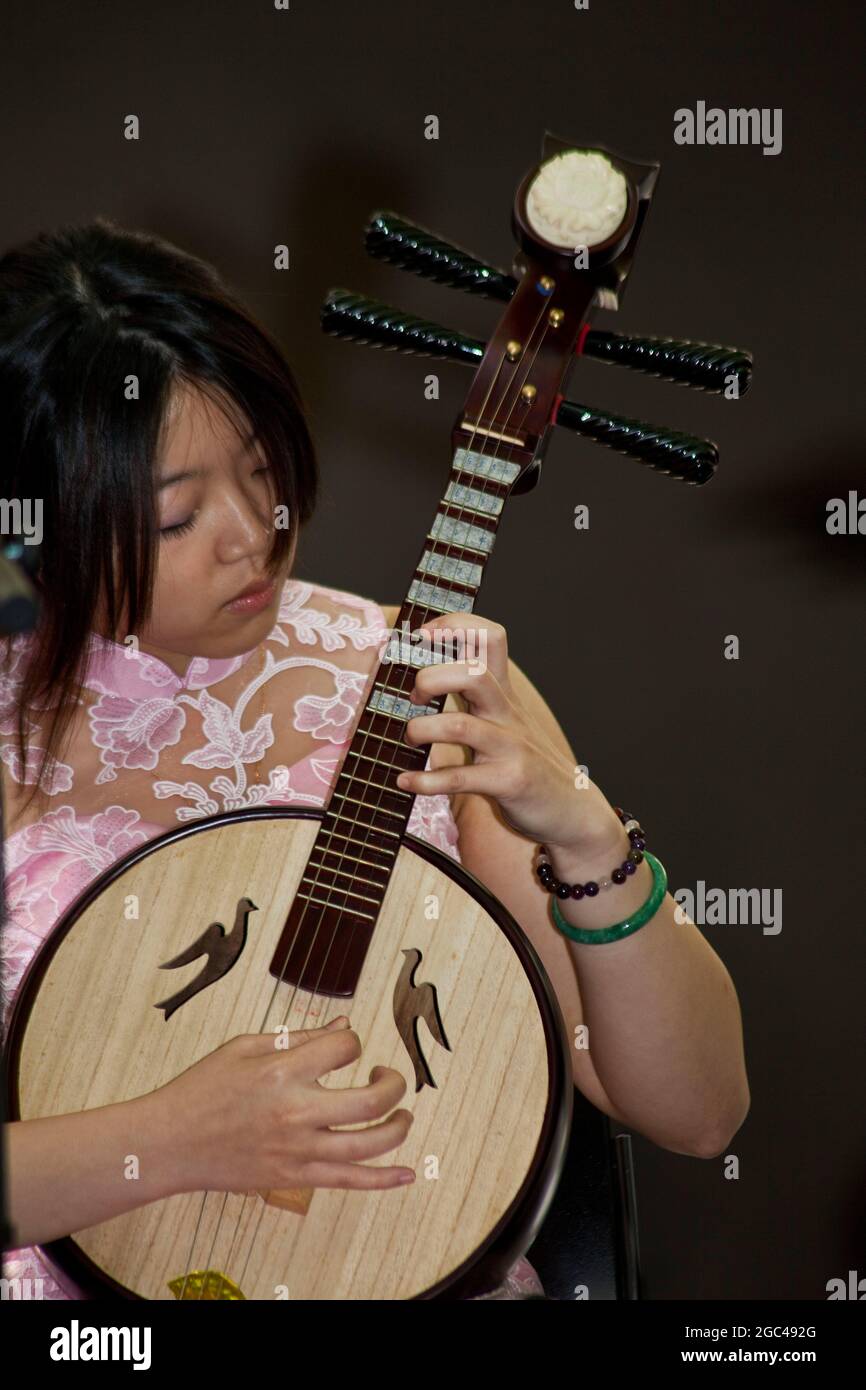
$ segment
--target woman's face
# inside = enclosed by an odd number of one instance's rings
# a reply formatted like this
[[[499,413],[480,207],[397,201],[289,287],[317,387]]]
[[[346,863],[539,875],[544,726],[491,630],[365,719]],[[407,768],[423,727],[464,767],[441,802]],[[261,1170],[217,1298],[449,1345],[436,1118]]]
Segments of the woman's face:
[[[276,621],[283,583],[292,569],[294,547],[276,576],[267,574],[266,562],[272,544],[276,499],[272,495],[267,464],[259,446],[242,438],[212,400],[199,391],[184,389],[174,396],[167,423],[166,445],[158,463],[157,504],[160,531],[153,607],[148,623],[137,633],[140,649],[160,657],[180,675],[186,670],[190,656],[227,657],[247,652],[268,636]],[[269,581],[267,591],[240,602],[231,602],[252,585],[260,589]]]

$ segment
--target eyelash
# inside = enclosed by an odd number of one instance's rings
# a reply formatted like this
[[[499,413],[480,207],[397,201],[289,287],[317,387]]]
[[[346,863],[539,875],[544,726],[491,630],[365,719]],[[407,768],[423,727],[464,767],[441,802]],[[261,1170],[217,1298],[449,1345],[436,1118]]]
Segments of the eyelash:
[[[193,528],[195,523],[194,518],[190,518],[185,522],[177,524],[173,526],[161,529],[159,534],[162,536],[178,536],[188,532]],[[270,472],[269,466],[265,465],[253,471],[252,476]]]
[[[177,524],[173,526],[161,529],[160,536],[178,536],[191,530],[195,524],[193,517],[185,522]]]

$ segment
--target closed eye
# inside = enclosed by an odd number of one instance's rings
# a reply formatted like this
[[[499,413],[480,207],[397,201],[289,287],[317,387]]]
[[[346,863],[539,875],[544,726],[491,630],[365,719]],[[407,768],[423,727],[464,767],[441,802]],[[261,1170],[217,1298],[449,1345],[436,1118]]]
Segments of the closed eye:
[[[160,530],[160,536],[177,536],[185,533],[193,529],[195,522],[194,517],[190,517],[187,521],[164,528]]]

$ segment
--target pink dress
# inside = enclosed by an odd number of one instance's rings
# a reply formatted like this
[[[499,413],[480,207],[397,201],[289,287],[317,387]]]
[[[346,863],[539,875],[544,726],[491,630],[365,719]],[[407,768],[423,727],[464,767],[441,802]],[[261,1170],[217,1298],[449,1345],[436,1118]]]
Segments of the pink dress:
[[[17,827],[5,846],[7,922],[3,935],[2,1022],[5,1035],[10,1009],[27,966],[61,914],[93,879],[128,851],[181,822],[261,804],[322,806],[329,796],[380,657],[387,626],[382,608],[356,595],[291,578],[284,585],[277,622],[267,639],[248,653],[230,659],[192,658],[183,679],[157,658],[93,634],[81,702],[84,707],[63,760],[52,764],[49,787],[53,808]],[[33,783],[35,768],[23,768],[13,739],[16,690],[29,639],[18,638],[12,670],[0,683],[0,754],[13,782]],[[458,834],[447,794],[415,798],[407,829],[459,860]],[[61,1288],[36,1247],[6,1251],[4,1276],[41,1281],[43,1298],[75,1298],[81,1291]],[[505,1282],[483,1299],[518,1299],[544,1293],[532,1265],[523,1257],[514,1264]],[[35,747],[39,746],[40,713],[31,711]]]

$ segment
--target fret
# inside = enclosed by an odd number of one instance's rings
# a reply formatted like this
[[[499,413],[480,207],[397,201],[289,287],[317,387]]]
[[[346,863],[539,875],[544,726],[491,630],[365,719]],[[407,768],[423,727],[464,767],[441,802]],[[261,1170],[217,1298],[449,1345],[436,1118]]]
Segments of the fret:
[[[349,888],[345,888],[335,884],[305,883],[306,875],[306,870],[300,884],[309,888],[315,888],[338,892],[346,896],[350,896],[375,906],[379,900],[376,897],[359,892]],[[382,885],[373,885],[380,889]]]
[[[503,509],[505,499],[492,493],[485,492],[460,484],[449,482],[444,495],[444,501],[450,503],[464,511],[469,511],[479,515],[499,516]]]
[[[457,545],[462,549],[489,556],[496,537],[496,532],[487,530],[464,520],[460,520],[440,511],[436,517],[427,538],[434,541],[438,540],[450,545]]]
[[[388,815],[400,820],[405,819],[403,811],[394,811],[380,802],[373,806],[365,800],[350,796],[346,793],[335,790],[332,797],[332,801],[337,799],[364,807],[382,814]],[[409,798],[409,793],[397,788],[393,794]],[[391,791],[386,787],[379,787],[380,790]],[[355,821],[356,824],[366,825],[368,823]],[[378,784],[367,783],[376,787]],[[369,828],[377,828],[372,824]]]
[[[337,856],[341,862],[350,860],[372,870],[385,873],[390,872],[390,868],[373,862],[361,856],[351,854],[341,849],[335,849],[325,846],[321,846],[319,851],[323,854],[329,854]],[[323,865],[313,865],[313,867],[321,868],[330,872],[336,871],[324,863]],[[388,851],[378,850],[375,851],[386,857],[391,857]],[[307,863],[312,866],[312,858]],[[376,849],[375,845],[370,847]]]
[[[409,693],[400,686],[396,686],[390,685],[386,680],[379,683],[383,692],[388,694],[392,694],[400,697]]]
[[[359,724],[359,733],[365,738],[372,738],[410,752],[418,752],[417,748],[408,744],[403,740],[395,739],[389,736],[378,733],[371,729],[362,729]],[[367,757],[368,755],[358,753],[350,746],[345,756]],[[432,712],[440,712],[437,708],[429,707]],[[420,712],[421,706],[414,707]]]
[[[329,839],[340,839],[352,844],[357,848],[372,850],[393,862],[393,853],[391,849],[385,849],[369,842],[358,842],[354,836],[344,834],[335,830],[328,830],[323,832]],[[325,846],[319,846],[321,852],[339,853],[342,857],[351,857],[341,850],[331,850]],[[393,834],[393,832],[381,832],[386,833]],[[357,862],[364,862],[362,859]],[[318,836],[316,843],[318,845]],[[348,822],[354,824],[356,822]]]
[[[333,908],[337,905],[327,899],[323,899],[302,893],[298,892],[295,897],[305,902],[311,903],[325,907]],[[363,912],[359,909],[349,907],[345,907],[341,909],[350,913],[351,915],[360,917],[368,921],[373,922],[377,921],[378,911],[375,915]],[[377,910],[381,905],[380,901],[376,900]],[[345,893],[347,890],[337,890]]]
[[[449,555],[444,555],[426,548],[416,569],[420,572],[435,575],[477,589],[480,585],[483,574],[483,566]]]
[[[510,486],[522,471],[520,465],[509,460],[458,447],[453,456],[453,468],[458,471],[468,473]]]
[[[350,748],[347,752],[347,756],[351,755],[378,765],[382,763],[382,757],[355,752]],[[425,748],[423,750],[416,746],[389,739],[388,742],[395,743],[409,754],[416,754],[420,751],[429,751]],[[347,773],[344,768],[342,775],[347,775],[354,781],[357,777],[356,773]],[[382,739],[381,735],[372,734],[371,737]],[[411,771],[411,768],[400,768],[399,770]],[[393,789],[399,792],[400,788]]]
[[[385,714],[392,718],[402,719],[405,721],[419,715],[440,713],[438,705],[420,705],[412,702],[407,698],[399,698],[384,691],[374,691],[366,707],[369,712]],[[400,740],[385,739],[392,743],[400,743]],[[403,742],[400,746],[410,747]]]
[[[378,834],[399,840],[400,836],[399,832],[355,819],[349,817],[343,814],[340,819],[345,823],[368,831],[372,830]],[[323,820],[330,815],[336,816],[338,812],[332,811],[329,804],[323,815]],[[370,809],[376,810],[381,808],[370,807]]]
[[[406,597],[413,602],[417,600],[424,604],[427,608],[440,613],[457,612],[472,612],[474,596],[440,586],[413,579]]]
[[[317,863],[312,858],[308,860],[307,869],[315,869],[322,872],[351,878],[353,881],[365,883],[374,888],[381,889],[384,885],[379,881],[371,880],[353,871],[342,870]],[[316,882],[307,886],[316,886]],[[303,883],[306,879],[306,869],[305,876]],[[381,872],[386,872],[383,868]]]
[[[345,796],[345,793],[339,791],[339,783],[345,779],[354,786],[367,786],[401,799],[409,798],[412,794],[401,788],[394,786],[388,782],[380,783],[356,773],[341,774],[333,795]],[[403,768],[398,765],[392,768],[387,764],[383,770],[400,772],[405,771],[413,771],[413,768]],[[417,748],[412,751],[418,752],[423,750]]]
[[[396,634],[390,638],[383,657],[383,662],[393,665],[400,665],[417,669],[426,666],[439,663],[445,659],[444,654],[435,648],[424,648],[420,642],[402,639]]]

